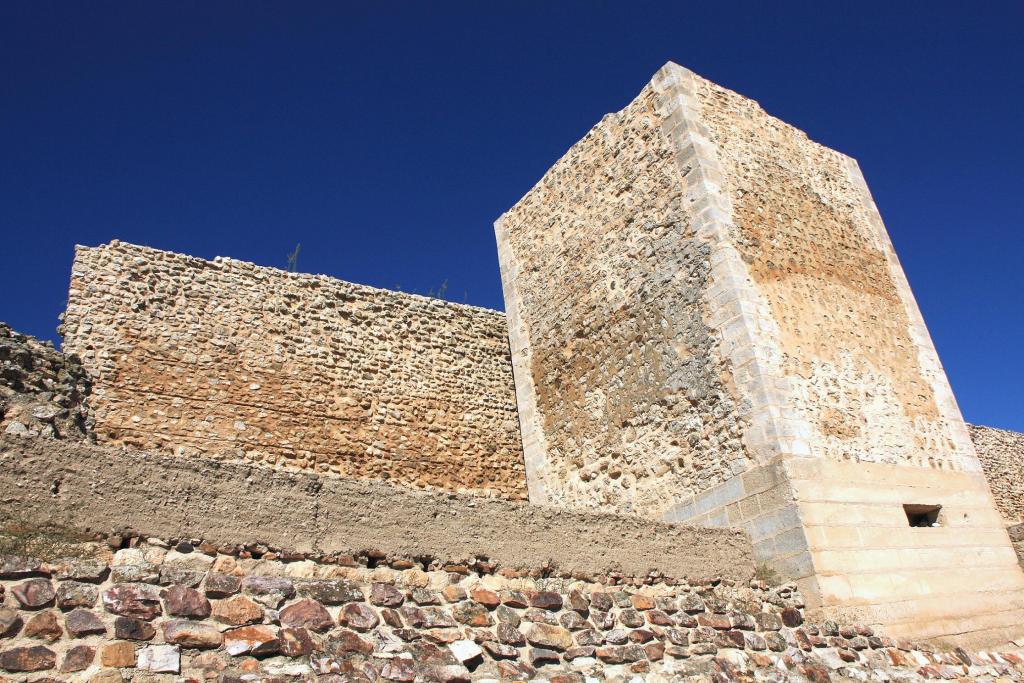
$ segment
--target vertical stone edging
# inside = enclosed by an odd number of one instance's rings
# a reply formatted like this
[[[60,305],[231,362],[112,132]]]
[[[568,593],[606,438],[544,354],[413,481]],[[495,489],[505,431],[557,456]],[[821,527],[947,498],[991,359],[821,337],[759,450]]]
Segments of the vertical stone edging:
[[[520,312],[521,297],[516,287],[520,266],[513,252],[504,216],[495,220],[494,227],[497,245],[515,388],[521,441],[527,481],[528,498],[531,503],[541,505],[549,503],[545,481],[547,465],[547,445],[537,409],[537,395],[530,368],[532,355],[526,321]]]
[[[749,424],[743,438],[748,451],[758,463],[766,463],[781,455],[810,456],[810,427],[791,405],[789,387],[780,366],[779,349],[769,340],[781,336],[764,299],[753,284],[748,270],[732,242],[735,230],[731,202],[724,190],[724,174],[700,117],[700,105],[693,82],[695,74],[670,62],[656,74],[653,81],[661,111],[662,131],[675,151],[685,195],[693,205],[695,234],[710,245],[713,285],[705,292],[705,303],[710,313],[708,324],[720,332],[722,358],[731,366],[738,405]]]

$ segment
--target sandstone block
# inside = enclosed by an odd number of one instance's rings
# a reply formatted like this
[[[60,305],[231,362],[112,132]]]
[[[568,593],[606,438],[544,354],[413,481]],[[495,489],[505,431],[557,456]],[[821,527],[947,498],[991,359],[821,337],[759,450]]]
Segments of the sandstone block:
[[[64,673],[76,672],[81,671],[89,667],[94,661],[96,652],[96,648],[91,646],[83,645],[77,645],[69,649],[64,657],[59,670]]]
[[[329,612],[318,602],[309,598],[299,600],[285,607],[280,613],[280,620],[282,625],[296,628],[300,627],[319,632],[324,632],[331,629],[334,625],[334,621]]]
[[[241,577],[216,571],[212,571],[207,574],[204,587],[205,593],[209,598],[225,598],[238,593],[241,587]]]
[[[221,623],[238,626],[262,621],[264,612],[262,607],[247,596],[239,595],[223,600],[215,601],[212,605],[211,613],[213,619]]]
[[[574,645],[572,634],[564,627],[537,623],[531,623],[526,626],[524,635],[527,641],[532,645],[555,650],[566,650]]]
[[[101,664],[105,667],[113,668],[130,667],[135,666],[136,658],[136,650],[134,644],[123,641],[116,641],[101,645],[100,656]]]
[[[106,611],[122,616],[133,617],[149,621],[162,614],[159,591],[156,587],[142,584],[119,584],[105,590],[101,595],[101,600]]]
[[[69,610],[77,607],[90,608],[96,604],[99,592],[97,586],[87,583],[75,581],[66,581],[59,584],[56,591],[56,605],[63,610]]]
[[[164,639],[166,643],[183,646],[188,648],[207,649],[219,647],[225,638],[215,626],[182,619],[168,620],[162,624]]]
[[[32,578],[17,584],[12,588],[11,592],[22,608],[31,610],[40,609],[49,605],[55,600],[55,591],[51,581],[46,578]]]
[[[178,648],[172,645],[149,645],[139,650],[137,668],[155,673],[168,673],[177,674],[180,670],[180,654]]]
[[[270,626],[258,625],[244,627],[228,630],[224,635],[224,648],[231,656],[250,655],[262,656],[277,653],[280,649],[281,643],[278,637],[278,629]]]
[[[93,612],[83,608],[77,608],[69,612],[65,617],[65,625],[70,635],[75,638],[82,637],[89,635],[102,634],[106,634],[106,627],[102,620]]]
[[[344,625],[357,631],[368,631],[376,627],[381,622],[373,608],[363,603],[348,603],[342,610],[340,616],[340,622]]]
[[[161,596],[164,598],[167,614],[174,616],[179,616],[197,619],[207,618],[211,613],[211,603],[200,592],[193,588],[181,585],[176,585],[161,592]]]
[[[156,631],[152,624],[142,620],[129,617],[124,617],[120,616],[115,619],[114,626],[116,638],[124,640],[145,641],[152,639],[155,635]]]
[[[38,645],[36,646],[18,647],[0,652],[0,668],[10,672],[32,672],[53,669],[56,664],[56,656],[54,652],[45,646]]]

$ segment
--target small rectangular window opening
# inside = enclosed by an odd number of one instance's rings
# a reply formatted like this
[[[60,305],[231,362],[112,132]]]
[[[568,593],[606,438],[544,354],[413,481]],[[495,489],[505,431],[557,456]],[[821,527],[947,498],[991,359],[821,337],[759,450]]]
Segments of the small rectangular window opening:
[[[940,527],[939,516],[941,509],[941,505],[904,504],[903,508],[907,518],[910,527]]]

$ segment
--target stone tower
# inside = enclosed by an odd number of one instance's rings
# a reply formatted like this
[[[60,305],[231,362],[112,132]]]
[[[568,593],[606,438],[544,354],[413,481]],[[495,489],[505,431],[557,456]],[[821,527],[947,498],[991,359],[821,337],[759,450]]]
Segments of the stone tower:
[[[799,585],[822,614],[883,625],[891,634],[982,644],[1021,636],[1024,581],[939,359],[857,163],[765,113],[758,104],[669,63],[624,110],[607,116],[557,162],[531,191],[495,223],[531,501],[543,504],[634,513],[669,521],[744,528],[751,534],[760,560]]]

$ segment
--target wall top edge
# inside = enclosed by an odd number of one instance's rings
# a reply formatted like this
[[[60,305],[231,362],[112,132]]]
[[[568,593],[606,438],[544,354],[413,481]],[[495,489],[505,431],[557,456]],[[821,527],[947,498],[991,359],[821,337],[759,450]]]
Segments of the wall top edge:
[[[273,266],[267,266],[229,257],[219,256],[209,259],[122,241],[116,239],[107,243],[94,246],[75,244],[76,261],[80,252],[134,252],[142,256],[173,258],[194,265],[213,268],[238,268],[301,281],[323,283],[337,283],[366,292],[379,293],[438,306],[443,308],[462,309],[476,313],[499,317],[504,317],[504,311],[474,305],[455,302],[414,293],[388,289],[349,281],[325,274],[292,272]]]

